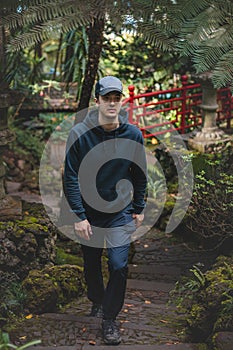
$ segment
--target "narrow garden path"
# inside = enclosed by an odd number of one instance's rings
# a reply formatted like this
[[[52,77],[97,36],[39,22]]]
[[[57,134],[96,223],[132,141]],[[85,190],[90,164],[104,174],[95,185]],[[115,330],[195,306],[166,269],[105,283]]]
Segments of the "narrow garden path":
[[[183,332],[185,321],[185,315],[179,314],[174,305],[168,303],[169,293],[174,287],[176,281],[180,279],[181,275],[188,272],[189,268],[195,263],[201,263],[207,265],[212,261],[213,256],[209,255],[202,256],[198,253],[194,253],[187,249],[184,244],[175,242],[171,235],[167,235],[153,228],[147,235],[134,242],[135,249],[133,257],[129,267],[129,274],[125,304],[118,318],[122,334],[122,343],[116,347],[104,345],[101,335],[101,319],[86,316],[90,309],[90,303],[85,297],[72,303],[67,308],[56,313],[49,313],[36,316],[22,321],[19,326],[10,332],[10,338],[14,344],[23,344],[31,340],[40,339],[42,343],[29,349],[46,350],[54,349],[61,350],[91,350],[95,348],[99,350],[109,349],[128,350],[195,350],[205,349],[202,344],[193,344],[184,339]]]

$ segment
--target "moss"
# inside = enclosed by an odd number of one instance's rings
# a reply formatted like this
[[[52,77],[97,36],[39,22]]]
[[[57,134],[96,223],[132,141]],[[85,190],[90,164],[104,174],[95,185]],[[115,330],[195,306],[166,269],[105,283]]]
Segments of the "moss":
[[[56,310],[56,305],[58,301],[58,297],[60,293],[60,288],[50,277],[45,275],[41,276],[41,271],[37,270],[32,270],[27,277],[22,283],[22,287],[26,292],[27,297],[26,300],[26,304],[30,312],[41,313],[43,312],[54,311]]]
[[[21,236],[25,235],[25,231],[22,229],[16,229],[14,233],[14,236],[18,238],[23,237]]]
[[[180,287],[180,302],[186,314],[187,312],[187,322],[191,330],[193,339],[196,341],[205,340],[217,331],[232,331],[233,327],[233,299],[232,295],[233,285],[233,257],[219,257],[211,269],[207,271],[203,274],[204,278],[204,282],[194,289],[193,287],[198,285],[194,275],[191,280]]]
[[[73,298],[82,295],[84,289],[84,285],[82,277],[83,272],[81,267],[76,266],[67,264],[60,266],[55,266],[45,269],[44,268],[44,273],[49,275],[49,277],[54,283],[58,285],[61,290],[58,299],[58,303],[64,304]]]
[[[23,221],[26,223],[38,223],[39,220],[37,220],[39,219],[33,216],[29,216],[25,215]],[[18,224],[19,223],[23,222],[21,220],[17,220]]]
[[[43,232],[47,233],[48,231],[48,227],[37,223],[30,223],[22,221],[23,222],[18,223],[17,225],[22,228],[26,230],[26,231],[30,231],[35,233],[43,231]]]
[[[5,222],[0,222],[0,230],[2,230],[13,231],[15,236],[17,237],[18,236],[19,237],[25,233],[25,231],[27,231],[35,233],[41,233],[41,231],[46,233],[48,232],[48,228],[46,225],[42,225],[39,220],[39,219],[33,216],[29,216],[25,215],[22,220],[17,220],[14,222],[9,221]]]
[[[5,223],[1,222],[0,223],[0,230],[4,230],[5,228]]]
[[[27,306],[30,312],[38,313],[45,312],[52,312],[56,310],[59,305],[63,305],[70,302],[72,299],[83,295],[85,288],[82,269],[79,266],[67,265],[48,267],[42,270],[32,270],[23,282],[22,285],[26,292],[27,296]]]
[[[83,258],[79,256],[74,255],[66,252],[63,248],[59,247],[57,247],[56,250],[56,257],[55,262],[57,265],[61,265],[66,264],[76,265],[80,267],[84,266],[83,265]]]
[[[5,222],[0,222],[0,229],[3,230],[10,229],[14,227],[15,223],[11,221],[3,221]]]

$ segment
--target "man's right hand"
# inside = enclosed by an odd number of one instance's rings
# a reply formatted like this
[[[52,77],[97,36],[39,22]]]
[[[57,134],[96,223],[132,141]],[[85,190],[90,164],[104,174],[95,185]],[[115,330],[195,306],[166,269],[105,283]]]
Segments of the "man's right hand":
[[[86,240],[90,240],[90,236],[92,235],[92,231],[91,226],[88,220],[84,220],[79,222],[78,222],[74,224],[74,230],[77,235],[81,238]]]

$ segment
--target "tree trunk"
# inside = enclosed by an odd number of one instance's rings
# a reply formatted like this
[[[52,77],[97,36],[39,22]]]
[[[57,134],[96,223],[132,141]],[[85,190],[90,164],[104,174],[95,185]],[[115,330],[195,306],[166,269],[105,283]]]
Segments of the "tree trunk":
[[[65,60],[64,59],[63,65],[65,68],[63,76],[64,83],[65,81],[68,87],[69,83],[73,81],[74,71],[74,69],[73,64],[70,68],[70,64],[67,63],[70,61],[74,54],[74,51],[75,39],[73,36],[72,41],[69,38],[69,44],[66,49]]]
[[[102,51],[103,41],[103,34],[105,21],[104,18],[99,19],[95,18],[90,26],[87,31],[89,42],[88,59],[85,72],[85,75],[80,96],[80,101],[79,103],[75,122],[77,123],[83,120],[85,116],[87,107],[88,108],[91,97],[91,95],[97,73],[100,56]]]
[[[35,84],[36,78],[40,77],[43,70],[42,64],[40,64],[39,65],[38,60],[42,58],[43,53],[42,52],[42,42],[37,42],[34,49],[34,60],[33,67],[30,79],[30,84]]]

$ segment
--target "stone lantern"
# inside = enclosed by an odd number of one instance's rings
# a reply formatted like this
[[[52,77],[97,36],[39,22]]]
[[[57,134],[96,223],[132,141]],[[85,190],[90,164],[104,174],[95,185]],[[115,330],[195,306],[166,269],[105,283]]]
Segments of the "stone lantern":
[[[218,106],[217,101],[217,91],[214,87],[211,79],[212,75],[211,72],[205,72],[207,73],[200,74],[198,78],[199,78],[202,89],[202,103],[200,106],[202,110],[203,121],[203,125],[201,130],[197,132],[195,136],[187,141],[191,147],[203,153],[209,153],[221,151],[225,147],[226,143],[231,140],[230,136],[224,133],[224,131],[219,128],[216,123],[217,110]]]

